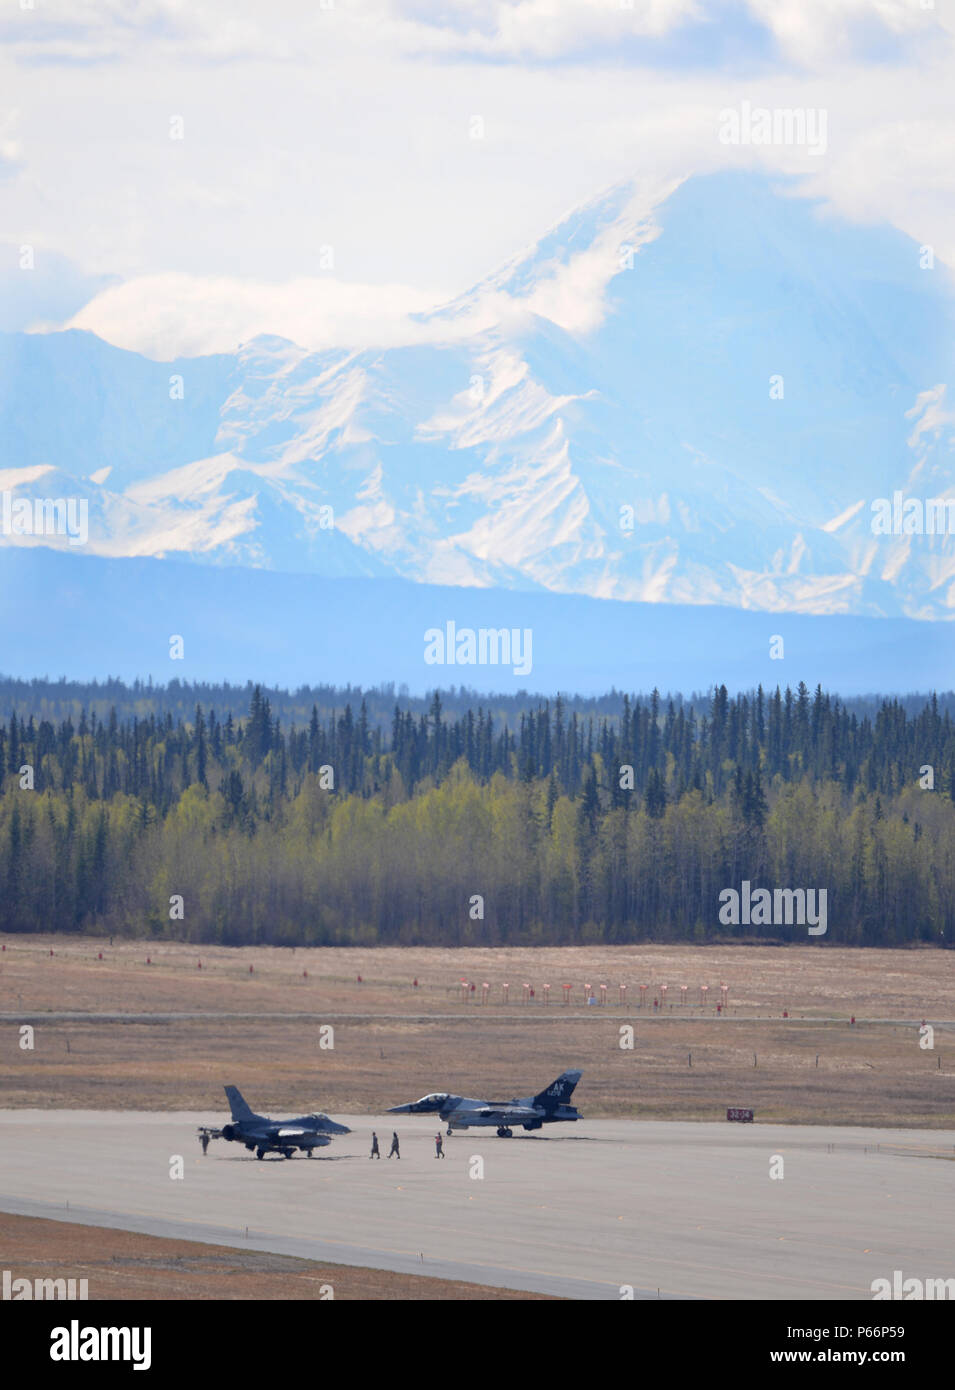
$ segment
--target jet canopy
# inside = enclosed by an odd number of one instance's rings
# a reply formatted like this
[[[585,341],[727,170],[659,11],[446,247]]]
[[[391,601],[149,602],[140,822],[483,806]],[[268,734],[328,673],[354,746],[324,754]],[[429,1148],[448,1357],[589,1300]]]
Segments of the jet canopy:
[[[455,1104],[456,1100],[450,1093],[442,1092],[435,1092],[427,1095],[416,1101],[394,1107],[390,1107],[388,1113],[399,1114],[418,1114],[440,1112],[444,1110],[446,1106]]]

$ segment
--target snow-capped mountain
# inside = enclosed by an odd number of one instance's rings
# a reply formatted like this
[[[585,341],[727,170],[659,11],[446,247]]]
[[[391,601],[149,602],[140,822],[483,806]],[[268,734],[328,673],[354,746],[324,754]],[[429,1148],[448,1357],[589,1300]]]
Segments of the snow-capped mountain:
[[[651,209],[635,185],[620,185],[564,219],[536,244],[452,304],[417,321],[408,347],[310,353],[280,338],[257,338],[232,355],[158,364],[79,332],[0,337],[0,487],[25,497],[82,496],[90,501],[87,552],[110,557],[163,557],[337,577],[390,575],[434,585],[543,590],[617,599],[811,613],[949,617],[955,615],[955,537],[873,530],[873,503],[895,496],[955,499],[955,296],[947,271],[897,231],[840,223],[790,185],[753,174],[721,174],[685,180]],[[69,544],[66,539],[4,534],[0,544]]]

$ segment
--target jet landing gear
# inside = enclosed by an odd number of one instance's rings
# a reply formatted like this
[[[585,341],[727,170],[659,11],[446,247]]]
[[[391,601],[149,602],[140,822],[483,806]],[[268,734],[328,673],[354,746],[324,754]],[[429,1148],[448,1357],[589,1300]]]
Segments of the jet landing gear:
[[[264,1148],[260,1147],[256,1149],[256,1158],[259,1160],[263,1160],[266,1152]]]
[[[498,1128],[496,1132],[498,1137],[508,1138],[512,1137],[512,1129],[503,1126]]]

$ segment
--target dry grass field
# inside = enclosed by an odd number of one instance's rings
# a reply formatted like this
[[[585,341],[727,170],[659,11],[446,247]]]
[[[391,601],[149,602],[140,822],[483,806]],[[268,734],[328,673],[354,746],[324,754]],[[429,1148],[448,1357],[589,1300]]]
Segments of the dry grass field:
[[[567,1066],[581,1066],[585,1074],[574,1098],[586,1116],[718,1119],[729,1105],[751,1106],[766,1121],[950,1127],[955,1117],[955,955],[938,950],[882,951],[819,947],[637,947],[498,950],[213,948],[80,938],[7,937],[0,958],[0,1107],[195,1109],[222,1114],[224,1081],[238,1084],[254,1107],[274,1114],[322,1107],[334,1114],[375,1111],[438,1088],[498,1099],[541,1088]],[[19,1047],[19,1022],[34,1026],[33,1050]],[[934,1025],[934,1048],[920,1047],[920,1021]],[[333,1048],[321,1047],[321,1024],[334,1028]],[[620,1047],[625,1024],[633,1026],[633,1049]],[[587,1005],[586,985],[599,1003]]]
[[[480,1007],[481,984],[490,984],[488,1007],[495,1013],[562,1008],[562,984],[573,984],[572,1005],[584,1005],[584,984],[607,985],[608,1006],[619,1004],[619,985],[627,984],[628,1013],[640,1008],[640,985],[647,985],[645,1013],[666,984],[666,1013],[680,1010],[680,986],[687,986],[685,1011],[700,1011],[700,986],[708,985],[706,1012],[712,1016],[725,982],[730,1016],[780,1015],[785,1009],[803,1016],[955,1017],[955,953],[933,950],[848,949],[823,945],[726,947],[654,946],[542,948],[236,948],[73,937],[0,935],[0,1012],[66,1010],[140,1012],[191,1011],[277,1013],[325,1011],[410,1014],[441,1013],[460,1008],[462,978],[477,985],[470,1007]],[[533,1003],[521,1004],[524,982],[536,989]],[[508,1005],[502,1005],[502,985],[509,983]],[[544,984],[550,984],[550,1005],[544,1006]]]
[[[176,1299],[327,1300],[330,1285],[334,1300],[519,1300],[549,1301],[549,1296],[358,1267],[322,1264],[267,1252],[252,1252],[110,1229],[0,1213],[0,1248],[12,1278],[87,1280],[88,1300],[167,1300]]]

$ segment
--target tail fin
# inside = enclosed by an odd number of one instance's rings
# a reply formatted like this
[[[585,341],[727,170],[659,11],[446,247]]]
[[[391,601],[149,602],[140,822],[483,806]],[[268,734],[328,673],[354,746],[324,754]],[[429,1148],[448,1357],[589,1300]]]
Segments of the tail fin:
[[[546,1110],[551,1110],[560,1105],[568,1102],[582,1074],[581,1070],[568,1070],[563,1073],[546,1089],[534,1097],[535,1104],[542,1107]]]
[[[226,1085],[224,1089],[229,1102],[233,1120],[240,1121],[258,1118],[251,1110],[239,1091],[235,1086]]]

